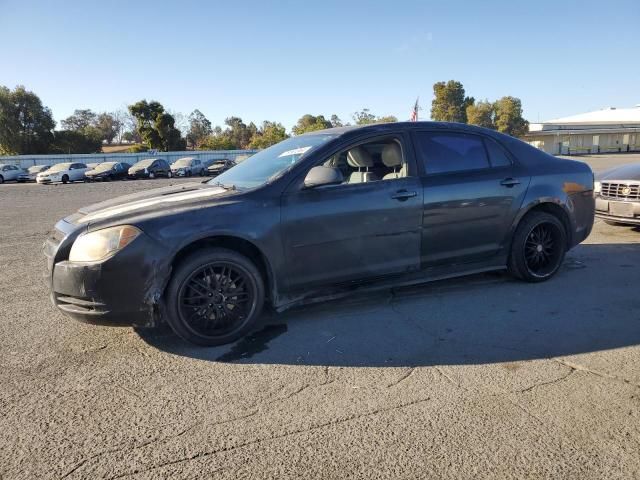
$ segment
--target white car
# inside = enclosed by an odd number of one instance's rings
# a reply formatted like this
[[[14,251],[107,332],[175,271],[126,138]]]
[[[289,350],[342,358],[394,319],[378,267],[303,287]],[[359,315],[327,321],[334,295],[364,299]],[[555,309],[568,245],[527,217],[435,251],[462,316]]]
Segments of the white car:
[[[197,158],[191,157],[183,157],[171,164],[171,171],[174,176],[190,176],[194,175],[205,176],[208,164]]]
[[[14,165],[0,164],[0,184],[11,180],[17,180],[19,175],[23,173],[22,169]]]
[[[53,165],[53,166],[44,172],[38,174],[36,178],[37,183],[44,184],[59,182],[65,183],[76,181],[84,181],[84,173],[90,169],[84,163],[67,162]]]

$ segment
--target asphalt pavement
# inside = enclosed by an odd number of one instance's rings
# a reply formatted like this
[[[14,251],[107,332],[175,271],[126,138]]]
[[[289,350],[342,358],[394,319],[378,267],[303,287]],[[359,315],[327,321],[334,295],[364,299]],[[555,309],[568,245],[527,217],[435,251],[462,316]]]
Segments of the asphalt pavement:
[[[0,479],[161,478],[504,478],[640,479],[640,229],[610,226],[598,221],[589,239],[569,253],[559,275],[543,284],[523,284],[502,273],[479,275],[300,308],[267,319],[256,333],[229,346],[206,349],[187,345],[168,332],[89,326],[67,319],[51,306],[43,277],[42,241],[55,222],[83,205],[182,179],[67,185],[0,185],[0,288],[4,305],[0,313]],[[607,162],[600,156],[594,162],[594,169]]]

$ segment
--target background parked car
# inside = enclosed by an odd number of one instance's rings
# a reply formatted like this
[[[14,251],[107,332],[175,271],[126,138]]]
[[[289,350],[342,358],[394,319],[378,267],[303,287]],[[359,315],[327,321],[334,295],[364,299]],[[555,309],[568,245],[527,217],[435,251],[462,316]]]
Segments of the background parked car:
[[[607,223],[613,225],[640,225],[640,164],[631,164],[609,169],[597,175],[594,189],[596,200],[595,199],[596,216],[603,219]]]
[[[36,165],[30,167],[25,171],[22,172],[18,177],[17,181],[21,183],[30,182],[35,182],[36,180],[37,174],[46,171],[51,167],[48,165]]]
[[[206,173],[206,167],[205,163],[201,160],[197,158],[193,157],[185,157],[177,160],[171,165],[171,170],[174,176],[190,176],[195,175],[204,176]]]
[[[90,170],[85,173],[85,179],[89,181],[103,180],[119,180],[127,178],[128,172],[131,167],[131,164],[120,162],[105,162],[97,165],[94,169]]]
[[[151,158],[147,159],[144,159],[132,166],[128,171],[129,178],[155,178],[161,176],[171,178],[172,174],[171,169],[166,160],[158,158]]]
[[[18,167],[14,165],[0,164],[0,183],[4,183],[6,181],[17,180],[20,174],[24,171]]]
[[[84,173],[90,169],[83,163],[69,162],[61,163],[52,166],[47,170],[36,175],[36,182],[40,184],[46,184],[56,182],[61,182],[65,184],[69,182],[84,180]]]
[[[228,170],[237,164],[235,161],[228,159],[222,159],[220,160],[216,160],[209,166],[207,170],[207,174],[211,176],[216,176]]]

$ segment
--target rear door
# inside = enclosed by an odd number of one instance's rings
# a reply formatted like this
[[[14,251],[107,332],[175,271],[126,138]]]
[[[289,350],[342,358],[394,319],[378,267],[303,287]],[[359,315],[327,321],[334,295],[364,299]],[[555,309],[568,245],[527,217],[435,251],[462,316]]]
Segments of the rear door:
[[[304,189],[301,183],[294,183],[283,196],[281,213],[283,233],[282,237],[286,258],[288,287],[293,290],[322,285],[332,285],[349,281],[361,281],[416,270],[420,267],[420,237],[422,206],[422,189],[412,156],[403,135],[398,135],[369,139],[364,143],[371,144],[396,140],[401,146],[406,167],[398,167],[398,177],[382,178],[393,169],[382,166],[380,174],[374,177],[374,170],[381,166],[380,158],[375,158],[375,165],[361,168],[363,174],[367,167],[372,180],[350,183],[350,167],[343,162],[348,151],[359,145],[351,145],[323,159],[319,164],[345,169],[343,184]]]
[[[529,179],[506,151],[494,140],[483,135],[438,130],[440,131],[415,131],[413,136],[417,156],[423,168],[422,184],[424,192],[424,202],[422,240],[422,266],[428,266],[449,263],[462,263],[487,259],[508,247],[508,233],[526,192]]]

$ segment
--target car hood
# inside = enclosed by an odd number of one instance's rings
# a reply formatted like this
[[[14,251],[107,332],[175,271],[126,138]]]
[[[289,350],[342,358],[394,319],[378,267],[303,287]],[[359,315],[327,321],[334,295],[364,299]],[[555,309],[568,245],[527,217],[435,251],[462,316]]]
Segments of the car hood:
[[[106,170],[98,171],[94,169],[90,170],[85,172],[85,175],[89,176],[93,176],[98,175],[107,174],[111,173],[111,170]]]
[[[609,169],[596,175],[596,181],[611,180],[625,180],[640,181],[640,164],[629,164]]]
[[[134,216],[154,212],[165,212],[171,209],[185,207],[191,205],[198,205],[207,200],[215,200],[219,197],[239,193],[219,186],[214,186],[198,183],[183,184],[149,190],[119,197],[82,208],[75,214],[66,219],[72,223],[92,223],[121,217]]]

